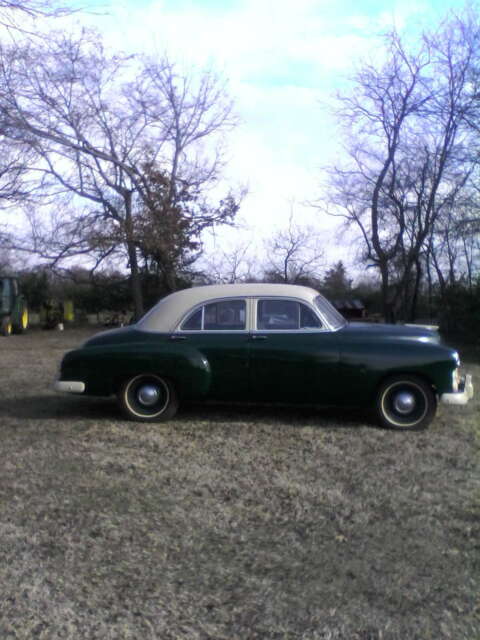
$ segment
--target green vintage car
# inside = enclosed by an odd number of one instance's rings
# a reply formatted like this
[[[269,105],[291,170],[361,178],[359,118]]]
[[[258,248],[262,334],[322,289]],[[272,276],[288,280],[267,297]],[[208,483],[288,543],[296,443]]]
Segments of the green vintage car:
[[[460,361],[457,352],[442,343],[436,331],[425,327],[347,322],[323,296],[308,287],[274,284],[233,284],[196,287],[176,292],[164,298],[135,325],[101,333],[86,341],[83,347],[65,354],[55,387],[58,391],[89,395],[107,396],[115,394],[124,413],[131,419],[145,421],[167,420],[174,415],[180,403],[208,400],[343,405],[374,408],[381,425],[397,429],[424,429],[434,417],[438,401],[454,404],[466,404],[473,395],[471,376],[459,374]]]

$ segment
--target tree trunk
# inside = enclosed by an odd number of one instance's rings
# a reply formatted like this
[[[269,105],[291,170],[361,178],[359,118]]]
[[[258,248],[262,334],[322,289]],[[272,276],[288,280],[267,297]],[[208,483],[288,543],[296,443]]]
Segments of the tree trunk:
[[[129,260],[130,272],[131,275],[130,280],[133,303],[134,303],[134,316],[136,320],[140,319],[144,312],[143,299],[137,253],[136,247],[134,241],[134,233],[132,215],[132,192],[126,192],[124,197],[125,205],[125,221],[126,243]]]
[[[427,295],[428,313],[429,319],[431,323],[433,320],[433,280],[432,278],[431,267],[430,248],[429,248],[426,255],[426,263],[427,285],[428,291]]]
[[[141,282],[136,249],[135,245],[131,242],[127,241],[127,249],[129,258],[130,272],[130,280],[132,297],[134,305],[134,316],[136,320],[140,319],[144,313],[143,298],[141,286]]]
[[[389,290],[389,279],[388,266],[386,261],[384,261],[378,266],[380,267],[382,282],[381,293],[382,291],[382,305],[384,318],[385,322],[390,323],[395,323],[395,314],[392,302],[390,299]]]
[[[177,288],[177,284],[176,279],[175,270],[168,265],[165,270],[164,275],[165,284],[167,288],[170,293],[174,292]]]
[[[413,291],[409,313],[409,321],[414,322],[416,318],[417,312],[418,299],[422,274],[422,270],[420,260],[416,258],[415,265],[416,269],[414,285]]]

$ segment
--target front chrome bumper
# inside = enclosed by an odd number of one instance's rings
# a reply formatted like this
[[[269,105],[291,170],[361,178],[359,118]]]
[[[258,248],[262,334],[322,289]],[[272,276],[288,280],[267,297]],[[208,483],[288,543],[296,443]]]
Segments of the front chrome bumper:
[[[471,374],[466,374],[464,380],[462,380],[459,386],[459,391],[451,393],[446,393],[442,394],[440,399],[443,404],[456,405],[463,405],[467,404],[474,394],[474,391]]]
[[[54,390],[58,392],[67,393],[79,394],[84,393],[85,389],[85,383],[80,381],[70,381],[56,380],[53,386]]]

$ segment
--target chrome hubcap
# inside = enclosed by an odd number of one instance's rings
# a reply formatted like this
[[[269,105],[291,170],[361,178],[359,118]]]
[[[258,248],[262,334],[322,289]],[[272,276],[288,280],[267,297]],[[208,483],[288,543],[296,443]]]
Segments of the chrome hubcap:
[[[151,385],[143,385],[137,392],[138,401],[143,405],[149,407],[154,405],[159,401],[160,393],[158,387]]]
[[[405,415],[411,413],[415,408],[416,404],[415,395],[407,391],[402,391],[395,396],[393,404],[395,411],[401,414]]]

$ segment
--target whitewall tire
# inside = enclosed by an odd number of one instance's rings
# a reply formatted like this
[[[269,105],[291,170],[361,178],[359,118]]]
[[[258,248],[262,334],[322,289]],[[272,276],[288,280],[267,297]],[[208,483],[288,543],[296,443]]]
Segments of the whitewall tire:
[[[125,381],[118,392],[118,400],[121,408],[128,418],[138,421],[163,421],[172,418],[178,409],[178,399],[172,384],[163,378],[154,374],[139,374]]]
[[[402,375],[389,378],[382,384],[377,394],[376,407],[377,416],[381,425],[388,428],[399,430],[421,430],[426,428],[434,418],[436,412],[437,402],[436,396],[430,385],[426,381],[416,376]]]

